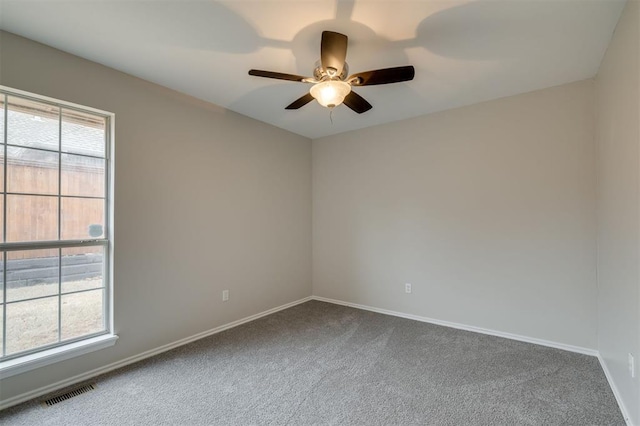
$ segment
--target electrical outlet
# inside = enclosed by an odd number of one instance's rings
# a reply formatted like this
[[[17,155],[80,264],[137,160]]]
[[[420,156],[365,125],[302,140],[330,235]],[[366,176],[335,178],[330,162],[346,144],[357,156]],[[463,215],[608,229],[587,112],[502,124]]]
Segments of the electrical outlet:
[[[229,290],[223,290],[222,293],[222,301],[228,301],[229,299]]]
[[[405,283],[405,293],[409,294],[410,293],[412,292],[412,284],[410,283]]]
[[[628,364],[629,372],[631,376],[631,378],[635,378],[635,363],[633,354],[629,353],[628,356]]]

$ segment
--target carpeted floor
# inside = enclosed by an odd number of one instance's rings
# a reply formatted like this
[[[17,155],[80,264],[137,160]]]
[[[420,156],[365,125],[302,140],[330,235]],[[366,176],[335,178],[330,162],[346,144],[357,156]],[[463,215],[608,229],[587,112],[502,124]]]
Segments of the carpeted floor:
[[[47,408],[39,404],[42,398],[0,412],[0,423],[20,425],[144,424],[297,425],[325,424],[362,425],[624,425],[623,418],[596,358],[545,347],[428,324],[315,301],[311,301],[257,320],[96,378],[97,389]]]

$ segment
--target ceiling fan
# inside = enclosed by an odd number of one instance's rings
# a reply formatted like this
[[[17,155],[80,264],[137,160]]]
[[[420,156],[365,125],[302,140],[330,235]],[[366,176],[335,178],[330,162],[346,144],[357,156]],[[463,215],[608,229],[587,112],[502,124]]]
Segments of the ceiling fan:
[[[248,75],[314,84],[309,92],[290,104],[285,109],[298,109],[315,99],[324,107],[333,108],[343,103],[358,114],[371,110],[372,105],[352,90],[352,87],[387,84],[412,80],[415,74],[414,66],[405,66],[381,69],[357,73],[352,75],[348,75],[348,65],[345,61],[346,57],[348,40],[347,36],[339,33],[328,31],[323,31],[321,41],[321,59],[317,63],[312,77],[307,77],[290,74],[268,71],[251,69]]]

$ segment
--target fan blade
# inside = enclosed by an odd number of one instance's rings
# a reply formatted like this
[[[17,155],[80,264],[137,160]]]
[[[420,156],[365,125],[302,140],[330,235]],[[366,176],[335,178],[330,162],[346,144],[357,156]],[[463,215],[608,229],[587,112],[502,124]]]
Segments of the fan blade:
[[[401,67],[387,68],[358,73],[351,76],[346,79],[354,86],[381,85],[412,80],[415,74],[415,70],[413,66],[403,66]]]
[[[360,114],[372,109],[372,105],[362,97],[356,93],[352,91],[345,97],[343,102],[345,105],[357,113]]]
[[[310,93],[308,93],[293,102],[285,108],[285,109],[289,110],[298,109],[305,105],[315,99],[314,98]]]
[[[330,77],[340,76],[344,67],[346,57],[348,40],[347,36],[339,33],[328,31],[323,31],[321,41],[321,61],[323,69],[328,73]]]
[[[307,77],[296,75],[282,73],[269,71],[251,69],[249,71],[249,75],[276,79],[292,81],[304,82]]]

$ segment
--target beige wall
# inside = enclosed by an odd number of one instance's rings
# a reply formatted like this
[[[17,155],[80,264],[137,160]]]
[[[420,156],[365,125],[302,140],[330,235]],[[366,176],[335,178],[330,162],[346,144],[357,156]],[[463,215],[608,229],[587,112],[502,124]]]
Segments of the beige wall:
[[[99,65],[7,33],[0,33],[0,84],[11,87],[109,111],[116,113],[115,254],[115,331],[121,336],[114,347],[3,380],[0,387],[0,399],[5,399],[233,321],[310,295],[311,245],[311,150],[310,141],[304,138]],[[223,303],[220,297],[223,289],[230,289],[230,302]]]
[[[593,81],[588,80],[313,141],[313,295],[588,348],[596,349],[596,272],[595,163]],[[413,283],[413,294],[404,294],[404,283]]]
[[[630,378],[627,358],[629,353],[634,353],[636,360],[636,368],[640,367],[640,232],[640,196],[640,115],[639,100],[640,96],[639,37],[640,8],[638,1],[632,0],[627,4],[599,71],[596,82],[598,159],[598,270],[599,279],[598,306],[598,348],[613,379],[616,388],[635,424],[640,424],[640,378]]]

